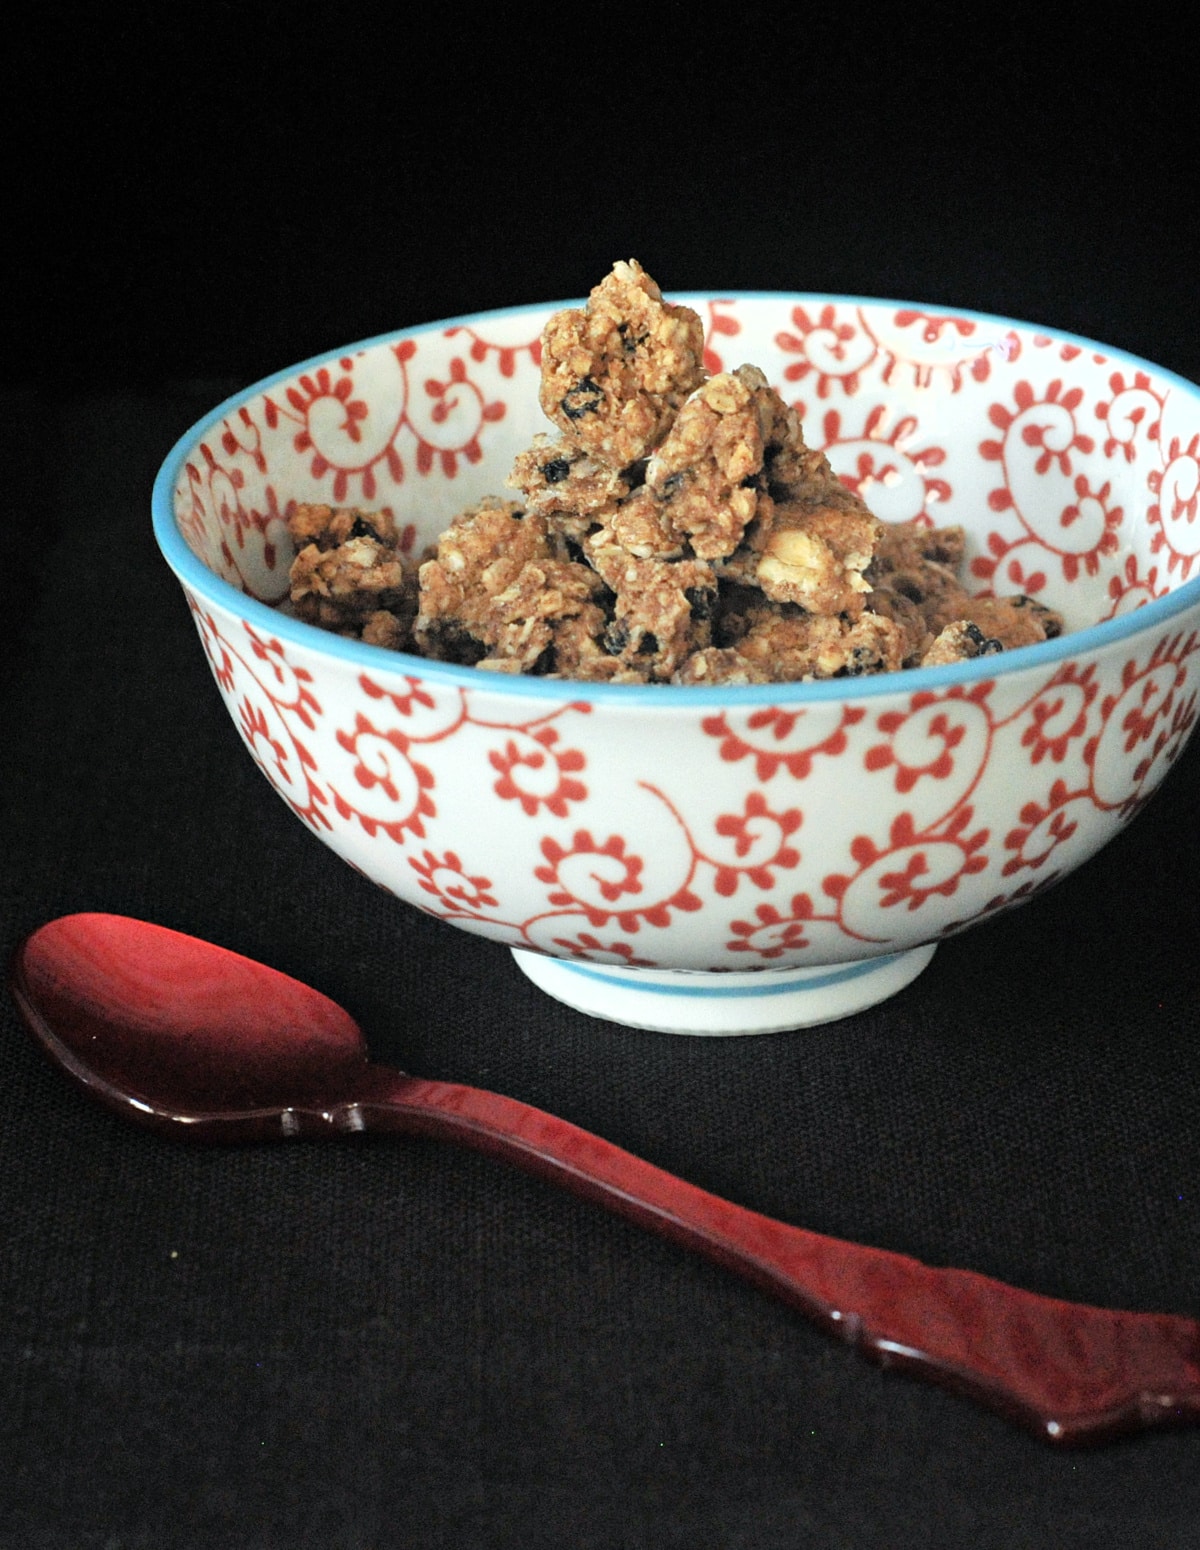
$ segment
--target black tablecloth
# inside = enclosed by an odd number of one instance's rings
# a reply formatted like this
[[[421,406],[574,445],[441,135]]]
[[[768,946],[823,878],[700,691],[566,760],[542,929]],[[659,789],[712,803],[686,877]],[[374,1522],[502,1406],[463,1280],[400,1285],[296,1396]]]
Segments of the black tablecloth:
[[[1200,1314],[1200,742],[1184,754],[1147,810],[1080,873],[1020,909],[942,945],[928,971],[886,1005],[819,1031],[703,1041],[632,1031],[570,1013],[533,988],[503,949],[431,920],[376,891],[293,819],[243,751],[149,526],[149,485],[175,437],[230,389],[350,338],[478,307],[579,295],[617,257],[638,256],[666,287],[825,288],[999,311],[1075,329],[1200,377],[1193,280],[1200,224],[1170,65],[1187,57],[1146,23],[1112,33],[1108,77],[1078,67],[1077,31],[994,33],[968,58],[958,21],[916,30],[900,58],[892,12],[839,45],[751,5],[707,28],[670,6],[673,31],[603,53],[589,34],[564,77],[562,33],[539,34],[535,77],[397,36],[300,62],[295,15],[255,45],[233,11],[140,22],[159,52],[143,70],[133,33],[54,44],[54,78],[28,64],[31,188],[65,145],[53,204],[9,228],[9,251],[50,229],[11,300],[0,390],[4,586],[0,626],[0,952],[58,913],[110,909],[198,934],[305,978],[354,1012],[379,1059],[528,1099],[732,1200],[816,1229],[1098,1304]],[[1139,1435],[1093,1451],[1061,1452],[943,1391],[873,1367],[740,1280],[552,1187],[449,1145],[369,1138],[215,1150],[159,1139],[93,1106],[37,1053],[5,996],[0,1012],[0,1545],[25,1550],[510,1550],[1017,1550],[1185,1550],[1200,1545],[1200,1429]]]
[[[0,1258],[0,1496],[9,1503],[4,1545],[395,1546],[1177,1546],[1200,1543],[1200,1431],[1145,1436],[1085,1454],[1058,1452],[941,1391],[871,1367],[741,1281],[527,1177],[440,1144],[371,1139],[215,1151],[155,1138],[91,1106],[34,1052],[7,1001],[1,1009]],[[915,985],[878,1009],[821,1030],[751,1039],[699,1040],[625,1030],[570,1013],[535,990],[501,947],[461,934],[383,895],[326,850],[288,813],[242,750],[146,520],[146,492],[159,459],[204,404],[185,392],[26,402],[26,446],[51,475],[36,504],[49,517],[36,587],[21,598],[4,680],[2,947],[59,912],[96,908],[142,916],[213,939],[305,978],[353,1010],[377,1054],[412,1071],[494,1087],[565,1116],[722,1195],[819,1230],[982,1271],[1056,1296],[1149,1309],[1199,1312],[1198,1082],[1200,745],[1191,748],[1134,824],[1076,876],[1019,911],[945,944]]]

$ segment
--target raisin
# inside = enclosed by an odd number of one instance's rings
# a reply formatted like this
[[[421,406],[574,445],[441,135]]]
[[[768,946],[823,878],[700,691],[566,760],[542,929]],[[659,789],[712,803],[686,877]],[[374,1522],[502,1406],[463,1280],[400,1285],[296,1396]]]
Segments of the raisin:
[[[1036,600],[1026,595],[1019,595],[1010,600],[1014,607],[1022,609],[1030,609],[1040,617],[1047,640],[1058,638],[1061,634],[1061,622],[1054,613]]]
[[[553,459],[542,465],[541,472],[547,484],[556,484],[567,478],[570,472],[570,464],[568,460],[562,457]]]
[[[692,618],[699,623],[709,622],[713,617],[715,610],[715,594],[711,589],[698,587],[685,590],[684,596],[689,605]]]
[[[371,522],[360,513],[356,513],[348,535],[348,539],[367,538],[380,541],[380,534]]]
[[[835,678],[857,677],[864,674],[878,665],[878,656],[867,647],[854,647],[847,661],[837,668],[831,676]]]
[[[597,412],[604,400],[604,390],[589,376],[584,376],[563,398],[560,403],[560,409],[568,419],[579,420],[588,414]]]
[[[964,634],[976,648],[975,656],[986,656],[996,654],[1004,650],[1003,643],[995,637],[985,637],[978,625],[973,622],[967,622],[964,629]]]
[[[487,654],[486,646],[455,621],[441,621],[430,629],[427,638],[433,649],[431,654],[445,661],[460,665],[473,666]]]
[[[617,324],[617,331],[621,339],[623,354],[628,358],[636,355],[637,351],[646,341],[649,336],[645,333],[636,336],[631,334],[630,324],[625,320]]]

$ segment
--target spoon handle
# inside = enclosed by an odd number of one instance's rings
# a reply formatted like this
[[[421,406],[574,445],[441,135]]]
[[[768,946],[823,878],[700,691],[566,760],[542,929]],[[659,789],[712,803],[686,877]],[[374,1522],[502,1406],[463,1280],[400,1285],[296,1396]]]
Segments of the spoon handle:
[[[882,1366],[906,1371],[973,1399],[1059,1444],[1093,1441],[1151,1426],[1200,1422],[1200,1322],[1184,1316],[1108,1310],[1038,1295],[971,1271],[930,1267],[901,1254],[842,1241],[778,1221],[710,1194],[568,1122],[501,1094],[376,1069],[383,1089],[358,1105],[352,1128],[393,1130],[456,1141],[566,1187],[745,1276]]]

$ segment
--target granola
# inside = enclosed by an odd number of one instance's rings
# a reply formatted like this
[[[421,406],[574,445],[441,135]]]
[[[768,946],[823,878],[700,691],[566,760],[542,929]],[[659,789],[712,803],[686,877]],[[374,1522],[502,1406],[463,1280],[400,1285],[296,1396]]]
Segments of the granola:
[[[645,500],[659,507],[661,524],[684,552],[688,547],[697,558],[712,560],[728,557],[738,547],[750,522],[755,518],[765,486],[764,469],[772,420],[773,394],[758,368],[743,366],[735,372],[713,375],[686,399],[667,435],[646,465]]]
[[[568,622],[586,620],[589,635],[604,628],[604,614],[595,601],[605,585],[594,571],[570,557],[544,517],[524,511],[517,503],[486,499],[458,516],[438,541],[435,555],[419,566],[420,609],[413,626],[414,644],[425,656],[516,672],[561,672],[555,647],[559,630]]]
[[[591,457],[580,446],[564,438],[554,439],[539,433],[530,447],[516,458],[505,485],[519,493],[525,510],[553,519],[557,531],[579,543],[599,523],[611,518],[631,494],[632,482],[617,471]]]
[[[416,612],[416,584],[400,553],[394,521],[388,513],[301,503],[293,509],[287,525],[298,551],[290,573],[290,599],[299,618],[345,634],[361,635],[368,620],[381,611],[395,621],[394,638],[403,639]],[[381,624],[373,625],[377,639]]]
[[[777,604],[763,598],[722,616],[717,633],[732,643],[694,651],[676,677],[678,682],[696,684],[771,682],[850,677],[896,671],[904,666],[905,638],[901,627],[885,616],[864,612],[852,620],[840,615],[815,615],[792,603]]]
[[[708,376],[703,365],[703,326],[694,311],[665,302],[656,283],[633,261],[618,263],[581,308],[557,313],[543,330],[540,404],[556,431],[537,435],[514,462],[506,482],[516,499],[487,498],[458,515],[423,558],[405,556],[390,513],[298,504],[287,520],[297,551],[291,574],[291,605],[301,618],[372,643],[493,671],[619,683],[737,684],[852,677],[968,660],[1052,638],[1063,630],[1060,616],[1031,597],[974,597],[960,579],[966,539],[961,527],[880,522],[804,437],[799,417],[754,365]]]
[[[543,331],[540,402],[545,415],[575,444],[611,468],[622,469],[646,456],[665,435],[683,401],[703,380],[704,327],[701,318],[691,309],[664,303],[660,289],[636,261],[620,262],[591,293],[585,308],[557,312]]]

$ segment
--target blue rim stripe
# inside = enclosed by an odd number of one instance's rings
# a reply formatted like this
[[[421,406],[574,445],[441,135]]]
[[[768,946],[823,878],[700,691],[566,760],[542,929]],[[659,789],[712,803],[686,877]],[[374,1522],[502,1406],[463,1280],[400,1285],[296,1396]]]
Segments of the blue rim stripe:
[[[704,984],[686,985],[647,983],[635,983],[614,977],[571,960],[553,959],[557,967],[584,978],[599,982],[612,989],[626,989],[634,992],[679,997],[699,996],[707,1000],[715,997],[729,999],[804,993],[810,990],[821,990],[885,968],[905,955],[898,952],[875,958],[858,961],[840,969],[808,979],[792,981],[786,984],[769,984],[739,987],[721,985],[722,974],[703,975]],[[760,972],[765,982],[774,971],[765,969]]]
[[[1044,643],[962,663],[855,679],[852,692],[844,680],[716,687],[595,684],[503,674],[489,674],[347,639],[304,623],[244,593],[211,572],[187,547],[174,518],[174,493],[184,463],[199,440],[248,399],[336,359],[395,340],[514,316],[520,313],[581,305],[576,301],[535,303],[481,312],[395,330],[317,355],[281,370],[231,395],[183,434],[163,462],[152,488],[152,525],[161,553],[182,584],[215,607],[242,616],[251,624],[288,643],[349,662],[364,671],[398,673],[456,687],[560,704],[565,700],[680,711],[721,706],[729,708],[869,699],[1009,676],[1028,668],[1080,656],[1155,629],[1200,603],[1200,576],[1131,612]],[[955,317],[1049,336],[1135,370],[1145,371],[1199,401],[1200,386],[1167,369],[1123,350],[1053,327],[947,305]],[[705,293],[672,293],[671,300],[696,304],[716,297],[816,307],[820,305],[914,307],[918,304],[865,296],[715,289]]]

